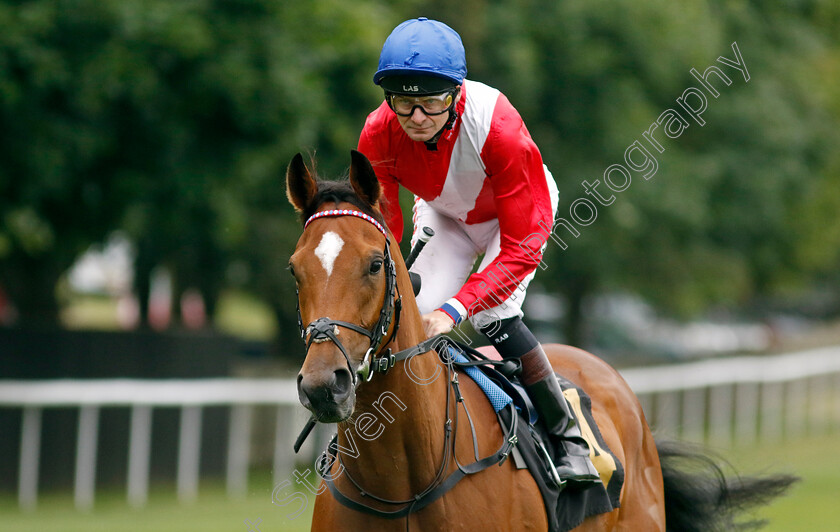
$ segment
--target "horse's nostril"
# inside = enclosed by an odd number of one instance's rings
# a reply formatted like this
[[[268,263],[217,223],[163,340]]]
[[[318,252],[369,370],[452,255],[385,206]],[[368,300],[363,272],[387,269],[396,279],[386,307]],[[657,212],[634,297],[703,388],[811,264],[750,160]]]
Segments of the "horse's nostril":
[[[353,392],[352,375],[348,369],[342,368],[325,375],[323,380],[319,380],[299,374],[297,378],[297,388],[300,402],[303,406],[308,408],[312,407],[318,409],[346,402]]]
[[[300,403],[307,408],[311,405],[306,388],[303,384],[303,375],[298,373],[297,380],[297,389]]]
[[[352,386],[352,377],[348,369],[344,368],[334,372],[334,396],[337,398],[344,398],[350,393]]]

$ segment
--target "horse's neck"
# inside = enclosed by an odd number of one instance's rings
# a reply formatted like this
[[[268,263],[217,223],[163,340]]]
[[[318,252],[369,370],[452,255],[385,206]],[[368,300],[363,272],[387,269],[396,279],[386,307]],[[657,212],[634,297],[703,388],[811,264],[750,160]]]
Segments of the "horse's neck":
[[[377,494],[410,495],[423,488],[434,478],[442,458],[445,444],[446,400],[448,385],[447,371],[433,351],[399,362],[385,374],[375,374],[372,380],[361,385],[357,391],[356,411],[350,421],[338,425],[341,459],[348,472],[357,480]],[[411,296],[402,319],[399,333],[389,346],[395,352],[413,347],[425,339],[421,319]],[[408,287],[400,286],[403,295]]]
[[[351,421],[339,424],[339,447],[343,464],[349,474],[373,493],[380,496],[408,497],[424,489],[434,478],[443,455],[445,439],[447,376],[434,353],[427,353],[403,364],[398,364],[385,375],[377,374],[371,382],[363,384],[358,391],[356,411]]]

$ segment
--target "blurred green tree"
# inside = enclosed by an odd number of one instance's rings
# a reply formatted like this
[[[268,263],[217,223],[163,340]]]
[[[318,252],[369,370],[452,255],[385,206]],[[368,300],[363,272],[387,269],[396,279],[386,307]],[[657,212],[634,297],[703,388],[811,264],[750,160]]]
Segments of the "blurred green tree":
[[[838,142],[838,113],[826,113],[828,100],[815,97],[814,88],[826,85],[818,72],[827,52],[838,49],[837,33],[814,34],[814,21],[790,8],[700,1],[685,7],[664,1],[572,2],[522,1],[516,11],[494,4],[500,12],[485,18],[496,23],[487,29],[490,75],[519,106],[562,190],[558,215],[568,218],[571,202],[586,195],[582,181],[595,182],[614,163],[625,164],[624,153],[665,110],[671,108],[684,113],[675,101],[687,87],[703,88],[688,71],[716,65],[734,80],[730,87],[718,82],[720,97],[709,98],[703,126],[693,121],[679,138],[669,139],[658,130],[665,151],[659,154],[648,145],[659,166],[656,175],[645,181],[640,172],[632,172],[632,183],[610,206],[600,206],[597,221],[580,229],[579,239],[559,228],[569,249],[550,244],[545,261],[550,267],[536,279],[550,291],[559,290],[568,300],[567,338],[574,343],[582,343],[582,306],[587,297],[602,290],[638,293],[668,313],[687,317],[721,303],[737,307],[795,282],[802,288],[810,272],[797,256],[813,246],[803,236],[802,225],[837,224],[826,212],[840,208],[835,193],[831,199],[817,193],[837,160],[830,147]],[[751,77],[747,83],[739,72],[714,61],[720,56],[733,58],[732,41],[737,41]],[[826,203],[822,216],[810,210],[816,193]],[[836,249],[840,243],[835,234],[832,242],[821,242]]]
[[[175,275],[177,291],[192,285],[203,291],[211,312],[221,288],[235,282],[269,303],[278,318],[282,346],[295,332],[293,288],[284,268],[300,229],[284,197],[284,169],[294,152],[309,153],[327,178],[343,173],[366,115],[382,98],[371,79],[382,42],[397,22],[422,15],[446,21],[464,36],[471,78],[499,87],[522,113],[561,189],[560,215],[584,194],[583,181],[595,182],[669,108],[687,87],[698,86],[689,69],[703,71],[720,56],[732,57],[731,42],[737,41],[752,78],[747,82],[731,69],[733,84],[709,101],[702,127],[694,122],[678,139],[663,139],[657,173],[647,181],[634,171],[631,185],[575,238],[566,234],[568,250],[550,242],[538,284],[568,301],[567,341],[582,344],[582,306],[589,296],[604,291],[636,292],[669,313],[689,316],[718,303],[745,305],[763,295],[806,287],[815,279],[831,279],[840,258],[838,127],[840,120],[840,7],[822,0],[794,3],[705,1],[677,4],[663,0],[629,1],[470,0],[459,4],[437,0],[279,2],[272,0],[33,0],[0,2],[0,283],[18,307],[22,323],[56,322],[55,283],[80,253],[115,229],[124,229],[137,245],[138,290],[143,297],[152,267],[165,263]]]
[[[385,11],[378,2],[345,3],[331,0],[303,4],[265,0],[201,0],[177,2],[162,0],[36,0],[0,3],[0,116],[5,140],[0,146],[0,281],[18,308],[21,324],[56,323],[55,281],[90,244],[100,241],[112,230],[122,227],[137,244],[137,280],[142,302],[147,301],[149,273],[154,266],[165,263],[175,275],[176,289],[192,285],[203,291],[211,313],[233,257],[245,260],[251,272],[243,279],[285,317],[295,315],[287,293],[294,288],[278,281],[297,232],[283,193],[284,166],[296,151],[317,151],[320,167],[339,174],[367,111],[376,101],[368,80],[368,65],[376,59]],[[277,235],[266,243],[265,233]]]

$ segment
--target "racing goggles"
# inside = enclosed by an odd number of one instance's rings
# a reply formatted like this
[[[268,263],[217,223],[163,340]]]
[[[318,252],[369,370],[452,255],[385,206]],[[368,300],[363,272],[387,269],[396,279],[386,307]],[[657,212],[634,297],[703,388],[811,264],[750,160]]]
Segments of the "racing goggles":
[[[386,94],[386,100],[390,108],[398,115],[403,117],[407,117],[411,116],[416,108],[420,108],[423,113],[428,116],[435,116],[443,114],[450,110],[454,102],[455,91],[448,91],[443,93],[418,96],[414,96],[392,93]]]

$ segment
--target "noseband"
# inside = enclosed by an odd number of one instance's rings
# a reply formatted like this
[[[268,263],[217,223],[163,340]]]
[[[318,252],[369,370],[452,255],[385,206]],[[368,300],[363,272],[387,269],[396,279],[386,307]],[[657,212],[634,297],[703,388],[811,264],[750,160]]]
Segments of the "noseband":
[[[377,323],[370,330],[359,325],[338,320],[333,320],[328,317],[320,317],[304,328],[300,311],[299,294],[296,287],[298,303],[297,312],[298,324],[302,338],[306,343],[307,353],[312,343],[331,341],[337,346],[344,356],[353,379],[354,386],[358,385],[360,376],[364,381],[369,381],[374,373],[371,369],[371,358],[381,346],[392,322],[394,326],[389,342],[397,333],[401,308],[401,298],[397,292],[395,265],[390,252],[390,240],[384,227],[372,217],[360,211],[343,209],[336,209],[317,212],[304,222],[304,230],[314,220],[327,217],[352,216],[362,219],[372,224],[385,236],[386,242],[384,250],[386,285],[384,300]],[[338,338],[339,327],[347,328],[368,337],[370,341],[370,346],[359,366],[354,370],[347,351]],[[387,366],[394,365],[393,357],[383,359]]]

